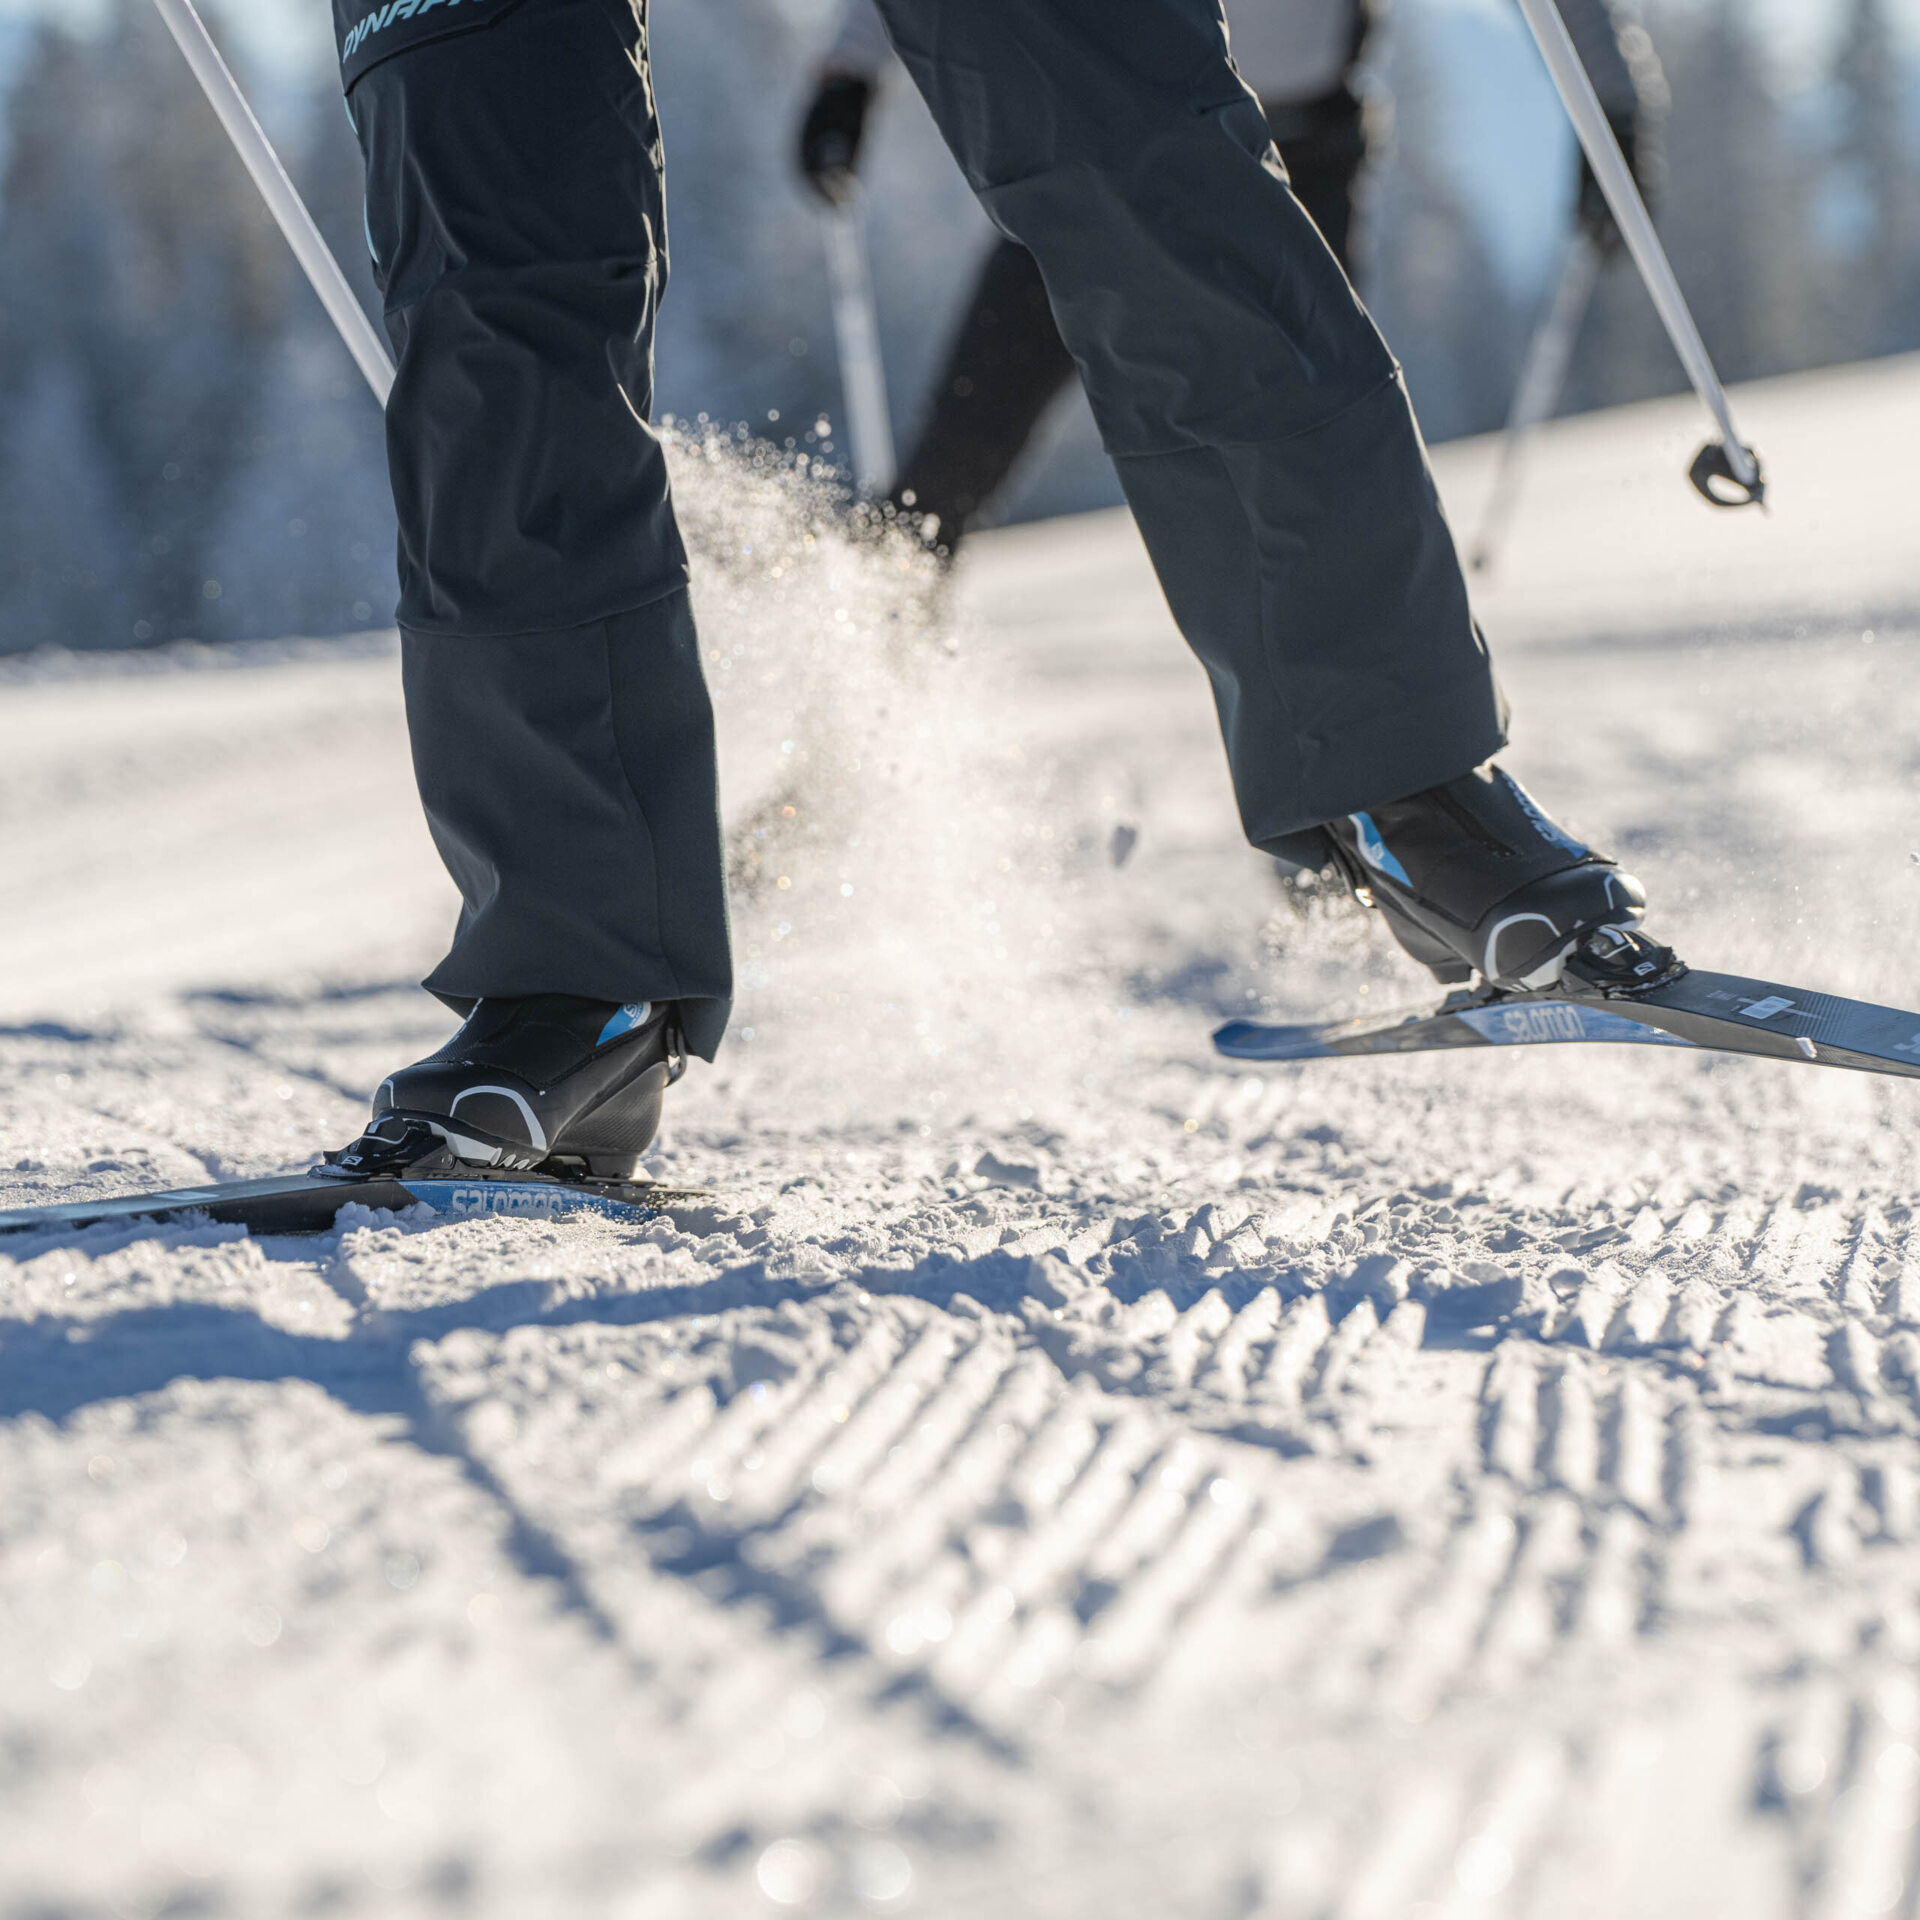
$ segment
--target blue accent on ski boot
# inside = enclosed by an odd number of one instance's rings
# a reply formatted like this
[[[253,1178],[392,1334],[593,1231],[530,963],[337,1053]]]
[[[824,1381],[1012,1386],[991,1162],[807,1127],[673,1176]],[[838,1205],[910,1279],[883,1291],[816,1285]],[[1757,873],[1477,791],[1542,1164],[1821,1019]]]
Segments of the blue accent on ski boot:
[[[1412,884],[1403,865],[1388,848],[1375,823],[1366,812],[1358,812],[1348,816],[1355,830],[1359,855],[1371,868],[1410,888]]]
[[[604,1045],[643,1024],[651,1017],[653,1003],[646,1001],[622,1004],[608,1019],[598,1037],[597,1045]]]

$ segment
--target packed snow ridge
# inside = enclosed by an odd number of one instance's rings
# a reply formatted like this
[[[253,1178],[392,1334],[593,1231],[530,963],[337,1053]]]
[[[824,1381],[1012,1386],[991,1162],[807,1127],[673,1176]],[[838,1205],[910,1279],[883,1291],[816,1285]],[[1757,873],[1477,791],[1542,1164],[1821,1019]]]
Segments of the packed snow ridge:
[[[442,1227],[352,1209],[319,1241],[151,1225],[11,1240],[0,1257],[0,1913],[80,1920],[454,1913],[514,1920],[880,1913],[1086,1918],[1912,1914],[1920,1801],[1920,1250],[1911,1213],[1920,1095],[1905,1081],[1606,1047],[1237,1070],[1209,1054],[1209,1027],[1250,1009],[1304,1016],[1419,1001],[1429,990],[1359,911],[1284,888],[1237,840],[1208,701],[1122,517],[1031,527],[981,541],[949,591],[910,552],[846,539],[809,490],[718,446],[677,449],[724,743],[743,993],[722,1061],[675,1093],[656,1170],[712,1199],[671,1226],[495,1219]],[[392,657],[287,646],[206,670],[31,664],[0,685],[0,1205],[290,1169],[352,1134],[378,1077],[442,1036],[447,1017],[413,986],[453,910],[411,799]],[[1513,769],[1649,883],[1655,930],[1701,964],[1916,1005],[1920,901],[1906,716],[1920,703],[1920,580],[1897,475],[1870,464],[1920,429],[1920,364],[1893,361],[1737,395],[1776,482],[1774,515],[1714,516],[1680,482],[1698,425],[1677,402],[1553,429],[1484,612],[1517,713]],[[1477,510],[1490,449],[1440,459],[1457,519]]]

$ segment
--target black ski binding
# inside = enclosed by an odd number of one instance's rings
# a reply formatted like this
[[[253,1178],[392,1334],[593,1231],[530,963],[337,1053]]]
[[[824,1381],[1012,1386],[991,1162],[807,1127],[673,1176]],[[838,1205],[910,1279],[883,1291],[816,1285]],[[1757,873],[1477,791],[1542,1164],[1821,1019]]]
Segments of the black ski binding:
[[[456,1173],[460,1166],[444,1138],[425,1122],[391,1112],[382,1115],[347,1147],[328,1154],[310,1171],[314,1178],[361,1180],[393,1177],[409,1172],[421,1175]]]
[[[1587,934],[1567,956],[1563,969],[1574,984],[1567,991],[1592,991],[1608,998],[1624,998],[1644,994],[1681,978],[1688,970],[1672,948],[1660,945],[1634,928],[1606,925]]]

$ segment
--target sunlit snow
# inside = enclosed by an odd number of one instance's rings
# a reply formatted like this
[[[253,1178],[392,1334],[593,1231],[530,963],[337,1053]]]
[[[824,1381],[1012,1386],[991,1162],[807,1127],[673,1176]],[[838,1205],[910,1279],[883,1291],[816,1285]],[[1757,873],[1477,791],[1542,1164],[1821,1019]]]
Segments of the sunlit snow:
[[[1920,1792],[1920,1271],[1909,1252],[1920,1096],[1907,1081],[1633,1049],[1332,1062],[1247,1073],[1207,1049],[1223,1014],[1381,1008],[1428,991],[1359,910],[1286,891],[1238,840],[1203,676],[1180,647],[1125,518],[1034,525],[979,540],[948,587],[904,544],[847,537],[806,482],[694,439],[675,451],[722,734],[742,992],[727,1049],[674,1094],[657,1170],[714,1194],[677,1228],[493,1219],[434,1229],[357,1212],[318,1242],[174,1226],[8,1240],[0,1255],[0,1909],[11,1915],[943,1916],[1770,1916],[1909,1912]],[[392,652],[291,643],[217,655],[36,657],[0,671],[0,1205],[291,1168],[350,1134],[379,1075],[437,1041],[448,1017],[413,985],[453,912],[411,797]],[[1899,360],[1735,393],[1775,479],[1773,514],[1714,515],[1683,486],[1699,420],[1679,401],[1567,423],[1544,436],[1485,616],[1517,712],[1512,766],[1564,820],[1631,862],[1655,898],[1654,928],[1702,964],[1920,1006],[1920,822],[1913,799],[1920,607],[1907,452],[1920,434],[1920,363]],[[1492,449],[1467,442],[1437,462],[1458,523],[1478,514]]]

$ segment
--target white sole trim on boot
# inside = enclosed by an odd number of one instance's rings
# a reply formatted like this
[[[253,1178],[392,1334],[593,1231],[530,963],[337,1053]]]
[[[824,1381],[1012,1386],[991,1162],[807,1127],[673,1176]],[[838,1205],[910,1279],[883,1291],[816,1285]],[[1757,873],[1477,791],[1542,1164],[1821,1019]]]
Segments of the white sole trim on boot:
[[[463,1100],[485,1094],[501,1095],[511,1101],[519,1111],[527,1126],[530,1146],[544,1155],[548,1148],[547,1138],[529,1103],[523,1095],[514,1089],[497,1085],[481,1085],[463,1089],[449,1105],[449,1119],[453,1117]]]
[[[1558,922],[1544,914],[1529,911],[1508,916],[1495,924],[1488,934],[1483,950],[1481,969],[1483,977],[1492,984],[1514,985],[1534,991],[1558,981],[1563,970],[1566,953],[1572,944],[1571,935],[1561,948],[1527,974],[1508,981],[1497,967],[1497,949],[1501,936],[1507,929],[1529,923],[1544,925],[1552,935],[1560,933]]]

